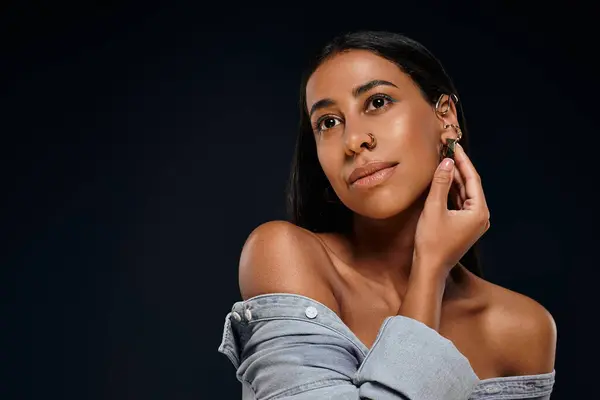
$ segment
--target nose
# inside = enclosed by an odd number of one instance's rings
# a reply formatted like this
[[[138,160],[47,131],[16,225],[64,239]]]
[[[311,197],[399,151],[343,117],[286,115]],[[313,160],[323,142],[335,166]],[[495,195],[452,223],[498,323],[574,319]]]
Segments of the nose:
[[[373,135],[369,133],[365,130],[354,130],[356,131],[347,132],[345,136],[345,151],[348,156],[351,156],[359,154],[363,151],[372,149]]]

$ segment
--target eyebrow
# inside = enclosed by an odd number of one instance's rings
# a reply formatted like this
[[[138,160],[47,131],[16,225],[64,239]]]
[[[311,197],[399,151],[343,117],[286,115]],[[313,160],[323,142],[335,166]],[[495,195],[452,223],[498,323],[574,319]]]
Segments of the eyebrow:
[[[352,93],[354,97],[358,97],[368,91],[376,87],[381,86],[388,86],[397,87],[396,85],[388,81],[382,80],[373,80],[358,86],[353,89]],[[309,119],[314,112],[320,109],[328,107],[336,104],[335,101],[329,98],[325,98],[314,103],[310,110],[309,115]]]

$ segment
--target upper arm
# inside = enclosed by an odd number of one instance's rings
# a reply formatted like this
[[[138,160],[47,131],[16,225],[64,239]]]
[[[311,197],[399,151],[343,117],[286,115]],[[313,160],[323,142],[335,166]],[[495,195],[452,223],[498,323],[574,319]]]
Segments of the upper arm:
[[[239,283],[241,295],[244,300],[260,295],[272,293],[291,293],[305,296],[322,303],[338,313],[339,307],[327,280],[325,270],[331,267],[331,262],[325,250],[319,240],[311,233],[293,224],[283,221],[271,221],[258,226],[249,236],[242,250],[239,267]]]
[[[540,304],[532,300],[533,303],[527,316],[528,322],[525,326],[524,332],[528,337],[526,344],[530,351],[531,357],[524,362],[524,369],[532,371],[534,373],[545,373],[552,372],[554,368],[557,337],[557,330],[555,322],[551,314]]]
[[[534,375],[552,372],[554,368],[557,337],[557,331],[555,322],[551,314],[540,304],[534,300],[516,293],[514,298],[510,300],[505,310],[501,312],[497,321],[499,327],[497,331],[502,337],[501,341],[504,343],[502,352],[510,375]]]

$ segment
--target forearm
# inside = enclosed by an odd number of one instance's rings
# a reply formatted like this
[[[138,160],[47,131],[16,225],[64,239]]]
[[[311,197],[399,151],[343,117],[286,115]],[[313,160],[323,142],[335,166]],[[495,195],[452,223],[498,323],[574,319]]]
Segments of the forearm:
[[[441,313],[441,307],[444,291],[446,281],[446,277],[437,272],[430,266],[414,263],[411,273],[406,294],[398,311],[398,315],[414,319],[437,331],[438,331]]]

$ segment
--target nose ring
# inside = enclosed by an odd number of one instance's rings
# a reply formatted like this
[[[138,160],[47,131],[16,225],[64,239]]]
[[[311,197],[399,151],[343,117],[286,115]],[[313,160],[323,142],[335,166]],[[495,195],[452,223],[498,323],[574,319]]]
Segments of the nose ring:
[[[377,145],[377,141],[375,137],[372,133],[367,133],[371,140],[370,143],[366,143],[366,146],[368,150],[373,150]]]

